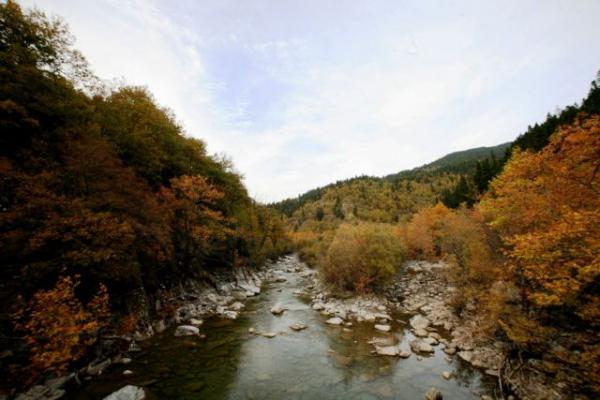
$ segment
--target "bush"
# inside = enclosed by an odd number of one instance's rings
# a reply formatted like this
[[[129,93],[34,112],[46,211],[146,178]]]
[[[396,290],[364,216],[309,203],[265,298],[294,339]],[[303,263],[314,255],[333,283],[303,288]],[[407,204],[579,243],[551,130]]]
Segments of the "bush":
[[[395,274],[406,253],[404,245],[392,226],[388,224],[364,223],[357,225],[344,224],[339,227],[328,250],[324,261],[321,267],[322,276],[325,281],[337,288],[363,293],[380,288],[387,278]]]

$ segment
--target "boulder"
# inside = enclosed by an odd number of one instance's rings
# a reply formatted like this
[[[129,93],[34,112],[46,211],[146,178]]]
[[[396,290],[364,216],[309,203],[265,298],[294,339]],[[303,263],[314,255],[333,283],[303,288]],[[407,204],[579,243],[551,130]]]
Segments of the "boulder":
[[[414,340],[410,342],[411,351],[419,353],[433,353],[434,351],[433,347],[427,343],[426,343],[421,340]]]
[[[458,354],[459,357],[466,362],[470,363],[472,361],[473,357],[473,352],[471,351],[462,351],[458,352]]]
[[[298,323],[294,323],[289,326],[290,328],[291,329],[295,331],[300,331],[305,329],[308,327],[304,324]]]
[[[396,346],[376,346],[376,354],[380,355],[389,356],[395,356],[399,355],[399,348]]]
[[[104,400],[142,400],[146,398],[146,395],[144,389],[136,386],[130,385],[126,386],[104,398]]]
[[[273,306],[270,311],[275,315],[279,315],[283,313],[283,312],[287,310],[288,309],[282,306],[282,305],[278,303]]]
[[[414,333],[415,336],[423,338],[428,336],[428,332],[426,330],[422,329],[415,329],[413,333]]]
[[[269,338],[273,338],[278,334],[274,332],[266,332],[262,334],[264,337]]]
[[[451,379],[452,375],[452,373],[448,371],[443,371],[442,373],[442,377],[447,380]]]
[[[413,329],[417,330],[421,329],[422,330],[426,330],[426,328],[430,325],[430,321],[425,317],[419,314],[417,314],[410,319],[410,324]]]
[[[391,329],[390,325],[385,325],[377,324],[373,327],[377,330],[384,332],[389,332]]]
[[[327,320],[326,323],[332,325],[339,325],[343,324],[343,320],[341,318],[337,317],[334,317]]]
[[[403,350],[398,353],[398,356],[402,358],[409,358],[411,354],[409,351],[407,351]]]
[[[239,314],[237,311],[228,310],[223,312],[223,317],[227,319],[234,320],[238,318]]]
[[[441,392],[437,389],[433,387],[426,392],[425,396],[425,400],[443,400],[443,397]]]
[[[176,329],[174,333],[175,336],[194,336],[199,335],[199,330],[197,327],[190,325],[181,325],[176,328]]]
[[[245,307],[244,304],[238,301],[237,301],[233,303],[227,307],[231,310],[240,312],[238,311],[240,311]]]
[[[438,341],[435,339],[431,337],[426,337],[422,339],[422,341],[431,345],[434,346],[438,344]]]
[[[88,365],[86,369],[86,373],[89,375],[100,375],[103,371],[105,369],[111,364],[111,360],[110,359],[106,359],[106,360],[93,364]]]

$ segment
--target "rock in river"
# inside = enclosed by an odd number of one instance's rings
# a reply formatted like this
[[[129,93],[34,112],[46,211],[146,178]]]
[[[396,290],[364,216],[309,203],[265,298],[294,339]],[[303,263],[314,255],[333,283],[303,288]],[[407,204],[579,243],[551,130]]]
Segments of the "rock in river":
[[[274,332],[266,332],[262,334],[264,337],[269,338],[274,338],[277,334]]]
[[[344,321],[340,318],[338,317],[334,317],[327,320],[326,323],[332,325],[341,325],[343,322]]]
[[[115,392],[104,398],[104,400],[142,400],[146,398],[146,396],[143,388],[131,385],[128,385]]]
[[[376,352],[378,355],[391,356],[397,356],[399,353],[399,348],[396,346],[376,346]]]
[[[199,330],[197,327],[189,325],[181,325],[176,328],[174,335],[177,336],[190,336],[199,335]]]
[[[274,314],[276,315],[280,315],[281,314],[288,309],[282,306],[282,305],[278,303],[273,306],[270,311]]]
[[[421,340],[414,340],[410,342],[410,346],[413,352],[429,353],[433,353],[434,351],[433,347],[427,343],[426,343]]]
[[[384,332],[388,332],[392,329],[391,328],[389,325],[385,325],[377,324],[373,327],[377,330]]]
[[[430,321],[426,318],[418,314],[411,318],[410,323],[411,327],[416,330],[424,330],[430,325]]]
[[[295,331],[300,331],[306,329],[307,326],[303,324],[299,323],[294,323],[289,326],[290,328],[291,329]]]
[[[425,400],[443,400],[443,397],[441,392],[437,389],[432,387],[426,392],[425,396]]]

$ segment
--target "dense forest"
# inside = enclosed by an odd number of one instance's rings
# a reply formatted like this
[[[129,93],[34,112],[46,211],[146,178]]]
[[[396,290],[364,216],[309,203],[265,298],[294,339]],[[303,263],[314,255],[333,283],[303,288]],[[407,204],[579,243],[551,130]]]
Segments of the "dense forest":
[[[433,170],[418,170],[392,182],[379,178],[362,178],[336,184],[296,199],[294,212],[288,212],[290,202],[282,202],[279,208],[289,213],[288,228],[297,250],[306,261],[318,267],[322,278],[333,287],[358,293],[380,292],[398,272],[403,259],[444,260],[450,267],[445,275],[450,285],[462,288],[453,298],[453,306],[459,315],[469,307],[478,311],[477,333],[482,339],[495,337],[509,339],[514,351],[509,357],[538,359],[540,372],[570,382],[569,393],[586,393],[593,397],[600,392],[600,328],[598,324],[600,313],[600,99],[599,76],[580,106],[574,105],[530,128],[509,146],[502,144],[504,155],[495,153],[469,161],[472,169],[453,174],[451,161]],[[464,158],[455,161],[464,165]]]
[[[208,155],[203,141],[187,136],[170,111],[158,105],[146,88],[135,87],[108,88],[93,76],[83,57],[71,45],[73,40],[64,24],[37,11],[24,11],[14,1],[0,4],[0,237],[2,252],[0,267],[1,340],[13,356],[2,359],[3,382],[29,363],[29,378],[16,384],[29,383],[46,370],[61,370],[87,354],[99,331],[133,331],[139,315],[169,312],[164,308],[148,307],[182,281],[204,277],[207,271],[257,266],[287,249],[282,221],[276,212],[253,201],[229,161]]]

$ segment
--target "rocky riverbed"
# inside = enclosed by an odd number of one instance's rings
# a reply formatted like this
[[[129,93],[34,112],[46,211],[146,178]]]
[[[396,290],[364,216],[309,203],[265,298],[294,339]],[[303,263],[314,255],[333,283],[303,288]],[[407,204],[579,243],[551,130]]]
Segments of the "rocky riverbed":
[[[118,362],[106,367],[101,375],[67,392],[67,399],[102,399],[113,394],[109,399],[134,399],[142,390],[146,398],[209,399],[338,399],[416,399],[425,398],[478,399],[494,395],[496,379],[471,366],[457,354],[466,351],[432,315],[409,310],[393,296],[355,298],[327,292],[320,284],[315,272],[292,255],[279,260],[255,278],[262,280],[262,289],[259,293],[257,280],[253,280],[256,287],[243,289],[240,284],[219,286],[213,292],[200,294],[194,301],[179,308],[175,319],[176,325],[146,340],[136,343],[139,351],[125,354],[126,363]],[[456,345],[457,353],[452,355],[443,352],[451,348],[451,342]]]

